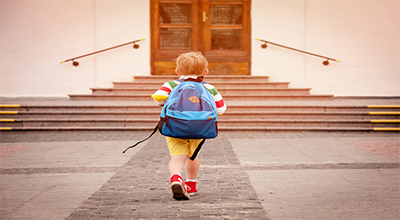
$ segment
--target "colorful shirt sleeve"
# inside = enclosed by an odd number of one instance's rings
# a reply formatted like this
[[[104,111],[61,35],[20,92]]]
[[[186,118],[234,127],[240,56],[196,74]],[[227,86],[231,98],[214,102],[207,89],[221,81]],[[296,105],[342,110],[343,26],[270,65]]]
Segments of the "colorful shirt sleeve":
[[[165,83],[161,86],[161,88],[156,91],[152,96],[152,97],[154,100],[158,105],[163,106],[165,102],[172,90],[174,88],[178,85],[177,82],[173,81],[169,81]]]
[[[223,98],[216,88],[213,86],[209,84],[204,84],[204,85],[213,96],[217,107],[217,111],[218,115],[221,115],[226,111],[227,107],[224,102]]]

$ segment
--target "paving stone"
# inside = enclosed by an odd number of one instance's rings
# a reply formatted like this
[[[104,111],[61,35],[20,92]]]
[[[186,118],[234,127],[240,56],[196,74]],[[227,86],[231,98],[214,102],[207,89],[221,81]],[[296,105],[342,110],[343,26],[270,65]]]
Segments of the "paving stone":
[[[160,219],[166,218],[179,219],[196,219],[223,218],[230,219],[234,216],[239,218],[247,215],[251,217],[264,217],[268,216],[251,185],[249,178],[228,141],[226,135],[221,135],[216,139],[207,141],[200,155],[201,165],[198,180],[199,195],[193,196],[187,201],[177,201],[172,198],[169,183],[168,165],[169,161],[168,151],[164,137],[156,134],[150,141],[147,146],[134,155],[124,166],[117,170],[114,176],[72,213],[67,219],[73,219],[78,215],[84,218],[116,218],[120,216],[129,216],[135,219],[145,218]],[[236,185],[235,177],[240,173],[241,177]],[[239,213],[248,210],[252,212]]]
[[[399,215],[393,212],[392,208],[398,206],[398,189],[391,194],[388,190],[394,182],[400,166],[399,158],[384,158],[359,149],[351,150],[351,146],[338,146],[343,140],[354,141],[385,138],[385,140],[398,140],[398,133],[343,133],[337,132],[328,134],[316,132],[294,133],[287,132],[275,133],[224,132],[217,139],[207,140],[200,155],[201,165],[198,180],[199,194],[186,201],[177,201],[172,198],[169,182],[168,166],[169,156],[164,137],[157,134],[125,164],[109,166],[105,164],[96,167],[84,166],[69,167],[65,166],[36,168],[1,168],[0,174],[9,177],[61,174],[88,173],[92,174],[113,172],[115,174],[95,192],[90,196],[71,213],[67,219],[268,219],[272,210],[282,212],[282,216],[295,216],[299,214],[312,218],[330,216],[311,208],[318,205],[330,208],[329,212],[340,219],[356,219],[363,215],[362,209],[374,203],[377,215],[370,218],[391,217],[396,220]],[[134,142],[147,137],[148,132],[132,132],[128,133],[110,132],[89,133],[76,136],[75,132],[54,132],[50,135],[44,135],[32,132],[26,132],[15,135],[7,134],[1,137],[1,143],[13,143],[22,140],[26,142],[75,142],[91,140],[126,140]],[[240,156],[247,151],[266,155],[279,152],[280,161],[274,163],[246,163],[247,158]],[[232,146],[239,136],[245,142],[258,144],[257,149],[247,148],[239,154]],[[285,209],[281,210],[268,200],[292,205],[290,210]],[[309,155],[305,160],[290,160],[289,156],[296,156],[301,154]],[[353,207],[343,207],[344,197],[352,201]],[[337,194],[331,194],[332,198],[325,198],[326,192],[333,188]],[[264,178],[263,182],[251,182],[248,173],[255,179]],[[334,157],[351,159],[326,161]],[[301,199],[292,201],[303,196],[308,204],[303,204]],[[276,147],[279,151],[273,151],[270,147],[280,143]],[[363,195],[352,194],[356,188]],[[385,181],[376,180],[376,176],[384,177]],[[323,206],[331,202],[335,207]],[[308,189],[314,194],[303,194]],[[263,147],[262,143],[268,143],[268,147]],[[315,158],[319,158],[318,162],[311,162]],[[270,191],[262,192],[267,186]],[[267,208],[262,205],[269,201]],[[287,160],[282,160],[288,152]],[[393,196],[382,197],[381,194]],[[262,177],[258,174],[269,174]],[[308,148],[309,144],[316,148]],[[254,184],[259,188],[255,191]],[[325,160],[324,155],[330,155]],[[371,195],[376,202],[372,202]],[[317,199],[322,202],[316,204]],[[354,213],[348,209],[355,209]],[[308,182],[311,177],[314,181]],[[311,214],[310,209],[316,212]],[[128,151],[125,156],[129,157]],[[339,173],[342,178],[338,179]]]

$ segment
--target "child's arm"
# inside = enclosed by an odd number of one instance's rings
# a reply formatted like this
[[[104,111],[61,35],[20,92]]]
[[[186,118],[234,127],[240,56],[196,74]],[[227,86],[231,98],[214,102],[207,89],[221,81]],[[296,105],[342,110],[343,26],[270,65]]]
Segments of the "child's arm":
[[[166,100],[168,97],[168,95],[162,95],[152,94],[151,96],[158,104],[162,103],[163,104]]]
[[[227,108],[227,107],[224,102],[222,97],[220,94],[221,99],[218,101],[216,101],[217,109],[218,116],[219,116],[223,115]],[[214,99],[216,98],[214,95]]]
[[[151,96],[158,105],[163,106],[171,91],[172,91],[172,87],[169,82],[167,82],[163,84],[160,89],[159,89],[152,95]]]
[[[218,116],[222,115],[226,111],[227,107],[224,102],[223,98],[216,88],[213,86],[209,84],[204,84],[205,86],[208,90],[213,95],[217,108],[217,110]]]

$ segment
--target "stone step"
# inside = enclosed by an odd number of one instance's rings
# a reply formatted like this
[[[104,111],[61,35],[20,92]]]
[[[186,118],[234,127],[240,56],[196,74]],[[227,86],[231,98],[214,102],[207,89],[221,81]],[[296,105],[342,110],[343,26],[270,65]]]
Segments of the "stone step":
[[[155,102],[151,100],[146,104],[124,105],[65,105],[0,105],[0,111],[23,112],[33,112],[31,111],[40,112],[50,112],[54,111],[59,112],[99,112],[97,111],[104,112],[113,112],[111,113],[120,112],[137,112],[135,111],[146,112],[150,111],[153,112],[162,110]]]
[[[244,82],[225,82],[209,83],[211,84],[219,90],[224,89],[240,88],[241,89],[261,89],[284,88],[288,88],[289,86],[289,82],[266,82],[252,81],[251,81],[243,83]],[[113,82],[113,88],[116,89],[145,89],[143,88],[150,89],[155,91],[158,89],[162,86],[164,82]]]
[[[235,132],[239,131],[246,132],[371,132],[375,131],[386,132],[396,132],[400,131],[400,128],[382,128],[376,127],[372,128],[358,127],[219,127],[219,132]],[[0,130],[3,132],[33,131],[56,131],[60,132],[67,131],[82,131],[80,132],[89,131],[119,131],[123,132],[132,131],[146,131],[150,132],[153,131],[154,127],[18,127],[14,128],[8,127],[2,127]]]
[[[259,104],[256,105],[250,104],[244,103],[239,103],[233,104],[227,103],[228,107],[226,114],[238,114],[250,112],[266,112],[267,114],[270,112],[306,112],[307,114],[311,112],[333,113],[337,112],[350,113],[354,112],[361,113],[380,114],[378,113],[387,114],[392,114],[400,111],[400,106],[389,105],[371,106],[345,106],[307,105],[273,105],[267,104],[263,105]],[[0,105],[0,112],[11,112],[11,114],[15,114],[15,112],[50,112],[54,111],[62,113],[75,112],[81,113],[88,112],[110,112],[114,113],[125,112],[133,112],[138,113],[147,112],[158,113],[161,109],[154,101],[150,100],[144,104],[135,104],[129,103],[129,105],[90,105],[86,104],[84,105]]]
[[[349,119],[358,120],[382,120],[387,119],[393,120],[400,119],[400,114],[393,114],[389,115],[385,114],[374,114],[372,115],[368,113],[358,112],[298,112],[250,112],[246,113],[234,112],[227,112],[220,118],[237,119],[296,119],[310,119],[325,120],[344,119],[351,120]]]
[[[371,114],[383,112],[396,112],[400,112],[400,106],[389,105],[373,106],[343,106],[337,105],[339,106],[315,105],[249,105],[244,104],[240,105],[228,105],[228,112],[246,112],[251,111],[251,112],[255,111],[288,112],[325,112],[329,113],[342,112],[348,113],[352,112],[356,112],[371,113]]]
[[[234,88],[236,89],[220,89],[218,90],[223,97],[226,95],[244,94],[249,95],[255,95],[259,96],[268,95],[309,95],[311,88],[296,88],[292,89],[288,88],[274,88],[276,89],[268,88],[262,88],[240,89]],[[92,94],[97,95],[128,95],[132,94],[139,95],[146,95],[150,96],[156,92],[156,89],[140,88],[127,88],[123,89],[101,88],[91,88]]]
[[[322,131],[326,132],[337,131],[400,131],[400,106],[358,106],[350,100],[339,101],[332,95],[318,95],[310,94],[310,88],[289,88],[289,82],[270,82],[268,77],[248,76],[216,76],[208,75],[205,80],[216,87],[223,96],[228,106],[227,112],[219,118],[219,131]],[[69,103],[65,102],[61,105],[30,105],[14,107],[10,106],[0,106],[0,130],[25,131],[137,131],[141,130],[152,131],[158,122],[161,108],[149,97],[167,81],[177,79],[177,76],[135,76],[131,82],[113,82],[113,88],[92,88],[92,94],[84,95],[70,95]],[[394,101],[389,103],[398,104]],[[345,106],[337,105],[343,103]]]
[[[324,127],[322,128],[330,127],[373,128],[377,127],[384,128],[400,128],[400,120],[378,120],[374,121],[366,120],[306,120],[294,119],[290,120],[266,119],[257,119],[253,120],[247,119],[220,119],[218,122],[218,126],[223,128],[236,127]],[[60,119],[56,120],[52,119],[25,119],[23,120],[16,120],[13,122],[0,122],[0,127],[8,127],[12,128],[21,127],[104,127],[153,127],[157,125],[158,121],[157,119],[110,119],[104,120],[98,119],[94,120],[86,119]]]
[[[159,108],[152,111],[77,111],[17,111],[19,112],[11,111],[1,111],[1,119],[159,119],[161,108]],[[391,112],[378,112],[381,114],[365,112],[320,112],[292,111],[288,112],[266,111],[237,112],[233,111],[229,111],[219,118],[226,119],[346,119],[369,120],[377,119],[381,120],[386,119],[400,119],[400,113],[394,114]]]
[[[204,81],[205,81],[211,84],[215,83],[230,82],[242,82],[240,83],[247,82],[269,82],[269,76],[257,76],[237,75],[233,75],[229,76],[223,75],[208,75],[204,77]],[[133,76],[133,81],[139,83],[161,83],[161,84],[168,81],[175,80],[179,79],[178,75],[170,75],[166,76]]]
[[[261,96],[257,95],[235,94],[228,94],[223,96],[224,100],[263,100],[280,99],[299,100],[308,99],[306,100],[325,99],[329,99],[333,98],[333,95],[263,95]],[[98,95],[93,94],[89,95],[69,95],[71,100],[128,100],[137,101],[152,100],[152,98],[147,95],[109,95],[103,94],[105,95]]]

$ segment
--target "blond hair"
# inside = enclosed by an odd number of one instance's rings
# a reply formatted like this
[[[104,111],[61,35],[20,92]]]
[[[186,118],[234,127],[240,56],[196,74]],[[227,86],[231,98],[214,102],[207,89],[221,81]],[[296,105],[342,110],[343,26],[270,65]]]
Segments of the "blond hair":
[[[206,69],[207,69],[208,63],[207,59],[203,56],[201,52],[190,52],[188,53],[184,53],[178,56],[178,57],[176,61],[177,68],[180,74],[183,75],[202,76]]]

